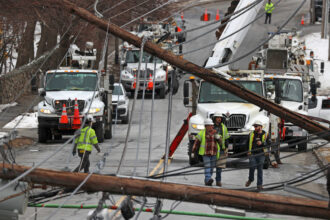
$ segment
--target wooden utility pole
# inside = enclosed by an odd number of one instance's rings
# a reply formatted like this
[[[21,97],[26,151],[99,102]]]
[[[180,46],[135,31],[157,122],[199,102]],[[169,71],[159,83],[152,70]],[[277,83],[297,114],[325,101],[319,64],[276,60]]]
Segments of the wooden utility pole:
[[[235,207],[250,210],[272,213],[321,218],[328,218],[330,215],[330,210],[327,202],[295,197],[290,197],[275,195],[242,191],[224,189],[208,187],[187,185],[183,184],[168,183],[155,181],[130,178],[126,178],[93,174],[82,187],[82,189],[91,192],[108,192],[114,194],[153,197],[190,202],[214,205]],[[54,186],[57,186],[74,189],[85,179],[88,174],[82,173],[75,173],[42,169],[36,169],[23,179],[23,181]],[[0,164],[0,178],[7,179],[12,179],[18,176],[31,167],[8,164]]]
[[[321,34],[321,38],[324,39],[326,38],[327,31],[326,33],[327,26],[326,28],[327,22],[327,18],[326,16],[327,12],[326,8],[327,4],[327,0],[323,0],[322,7],[322,18],[321,29],[322,27]]]
[[[172,53],[161,48],[152,42],[149,41],[144,44],[144,50],[149,53],[160,58],[165,61],[200,78],[212,83],[217,86],[232,93],[241,98],[269,112],[306,130],[310,133],[315,133],[322,138],[330,141],[330,135],[325,136],[324,132],[329,130],[325,127],[294,112],[272,102],[263,97],[260,96],[255,93],[236,84],[218,75],[212,71],[201,67],[177,56]],[[108,24],[108,22],[97,17],[85,9],[77,6],[69,1],[67,0],[55,0],[51,2],[58,5],[63,9],[65,9],[83,19],[95,25],[104,31],[108,31],[112,34],[133,45],[140,47],[142,42],[142,39],[128,32],[113,24]]]
[[[315,22],[315,0],[310,0],[310,16],[311,14],[310,19],[310,24],[314,24]]]

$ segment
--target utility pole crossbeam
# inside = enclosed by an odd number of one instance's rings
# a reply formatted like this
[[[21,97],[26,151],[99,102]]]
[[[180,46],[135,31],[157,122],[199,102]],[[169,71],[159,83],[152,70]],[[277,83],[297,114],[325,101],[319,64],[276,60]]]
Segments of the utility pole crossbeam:
[[[301,216],[319,218],[328,218],[330,215],[330,210],[326,201],[321,201],[302,198],[282,196],[276,195],[242,191],[190,185],[147,180],[148,179],[127,178],[112,176],[105,176],[97,174],[93,174],[80,189],[90,192],[106,192],[120,195],[124,194],[129,195],[151,197],[197,203],[233,207],[262,212]],[[76,188],[89,174],[83,173],[75,173],[42,169],[36,169],[23,179],[23,181],[67,188],[72,189]],[[30,169],[30,167],[8,164],[0,164],[0,178],[7,179],[14,179],[26,170]]]
[[[226,79],[219,76],[212,71],[201,67],[177,56],[172,53],[161,48],[148,40],[143,47],[145,51],[181,69],[222,88],[243,99],[264,109],[269,112],[306,130],[310,133],[315,134],[327,140],[330,140],[330,136],[328,135],[324,137],[324,132],[329,130],[325,127],[315,122],[297,114],[296,112],[291,111],[264,98],[251,91],[244,88]],[[108,24],[108,22],[97,17],[85,9],[77,6],[69,1],[67,0],[54,0],[51,4],[56,4],[61,6],[61,8],[65,9],[83,19],[105,31],[109,31],[110,33],[135,46],[140,47],[142,39],[128,32],[113,24]]]

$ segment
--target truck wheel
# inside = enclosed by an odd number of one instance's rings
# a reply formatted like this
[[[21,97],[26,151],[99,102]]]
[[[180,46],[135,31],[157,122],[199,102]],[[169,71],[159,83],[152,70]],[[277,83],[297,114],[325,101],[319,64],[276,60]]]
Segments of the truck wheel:
[[[105,131],[104,138],[107,139],[111,139],[112,137],[112,125],[110,125],[110,129],[106,129]]]
[[[306,142],[296,145],[298,146],[298,152],[306,152],[307,148],[307,144],[307,138],[305,138],[302,140],[306,141]]]
[[[162,99],[166,98],[165,97],[165,88],[160,88],[159,91],[159,97]]]
[[[128,110],[127,114],[128,115],[122,118],[122,124],[128,124],[129,118],[129,112]]]
[[[46,143],[49,138],[50,129],[48,128],[38,127],[38,142],[41,143]]]
[[[99,125],[95,128],[95,132],[99,143],[103,143],[104,141],[104,129],[101,123],[100,125]]]

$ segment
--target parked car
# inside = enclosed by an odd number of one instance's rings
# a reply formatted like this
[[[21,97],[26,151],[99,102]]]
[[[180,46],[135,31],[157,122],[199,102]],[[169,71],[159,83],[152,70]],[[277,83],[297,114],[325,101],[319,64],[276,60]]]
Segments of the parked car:
[[[308,110],[308,115],[324,119],[330,121],[330,95],[328,96],[316,96],[316,98],[314,101],[311,99],[309,99]],[[330,127],[329,124],[321,122],[321,124],[322,124],[327,127]]]
[[[124,124],[127,124],[129,119],[129,100],[126,94],[126,92],[122,84],[116,83],[114,85],[114,89],[112,95],[112,107],[113,105],[112,118],[115,120],[122,120],[120,121]]]

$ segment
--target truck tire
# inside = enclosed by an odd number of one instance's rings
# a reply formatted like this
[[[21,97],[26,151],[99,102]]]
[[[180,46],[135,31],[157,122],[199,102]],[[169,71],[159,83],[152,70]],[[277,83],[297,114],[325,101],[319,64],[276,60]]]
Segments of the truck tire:
[[[127,114],[128,115],[122,118],[122,124],[128,124],[129,118],[129,112],[128,110]]]
[[[46,143],[49,138],[50,134],[51,135],[50,131],[51,132],[49,128],[39,127],[38,128],[38,142],[41,143]]]
[[[99,143],[103,143],[104,141],[104,126],[103,128],[102,124],[100,124],[95,128],[95,132]]]
[[[166,98],[165,97],[165,88],[163,87],[164,88],[160,88],[159,91],[159,97],[162,99]]]
[[[106,129],[104,134],[104,138],[107,139],[111,139],[112,137],[112,126],[110,126],[110,129]]]
[[[296,145],[298,146],[298,152],[306,152],[307,148],[307,144],[307,138],[306,138],[302,139],[302,140],[306,141],[306,142]]]

